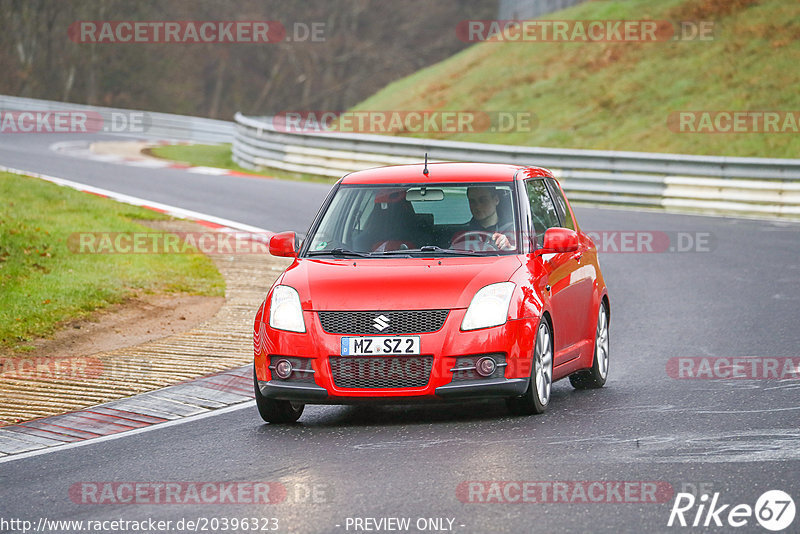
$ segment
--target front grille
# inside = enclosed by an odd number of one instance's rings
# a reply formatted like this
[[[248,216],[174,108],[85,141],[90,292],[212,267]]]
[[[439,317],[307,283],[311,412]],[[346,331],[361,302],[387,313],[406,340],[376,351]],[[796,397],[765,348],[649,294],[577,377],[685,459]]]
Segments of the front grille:
[[[334,384],[340,388],[399,388],[422,387],[427,386],[433,365],[433,356],[373,357],[347,357],[331,356],[329,358]]]
[[[336,334],[361,335],[386,335],[424,333],[435,332],[442,328],[447,317],[449,310],[419,310],[413,311],[319,311],[319,317],[323,328],[327,333]]]

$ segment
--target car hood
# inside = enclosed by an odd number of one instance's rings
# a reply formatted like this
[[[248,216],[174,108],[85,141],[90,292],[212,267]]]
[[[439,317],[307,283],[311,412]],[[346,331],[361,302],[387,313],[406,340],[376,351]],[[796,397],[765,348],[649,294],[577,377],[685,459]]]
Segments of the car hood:
[[[507,281],[522,264],[517,256],[494,256],[489,257],[365,259],[331,260],[309,259],[298,259],[284,274],[280,283],[294,287],[298,291],[304,310],[324,311],[337,310],[359,310],[363,311],[382,310],[439,309],[467,308],[477,290],[494,282]]]

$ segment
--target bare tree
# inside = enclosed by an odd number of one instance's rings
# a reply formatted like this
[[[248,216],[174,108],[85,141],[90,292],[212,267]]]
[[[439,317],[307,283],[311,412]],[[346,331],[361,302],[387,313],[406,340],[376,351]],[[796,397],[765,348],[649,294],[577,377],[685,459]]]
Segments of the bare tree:
[[[498,1],[460,0],[305,0],[299,3],[280,0],[238,0],[224,3],[214,0],[129,1],[121,0],[0,0],[0,72],[0,93],[95,104],[228,118],[238,109],[253,114],[270,114],[289,109],[347,109],[392,81],[449,56],[468,45],[457,39],[455,26],[460,19],[494,17]],[[292,40],[266,44],[182,44],[81,43],[69,39],[68,27],[78,21],[107,21],[111,20],[148,21],[157,20],[276,20],[283,24]],[[323,41],[293,40],[295,29],[310,28],[311,23],[323,24]]]

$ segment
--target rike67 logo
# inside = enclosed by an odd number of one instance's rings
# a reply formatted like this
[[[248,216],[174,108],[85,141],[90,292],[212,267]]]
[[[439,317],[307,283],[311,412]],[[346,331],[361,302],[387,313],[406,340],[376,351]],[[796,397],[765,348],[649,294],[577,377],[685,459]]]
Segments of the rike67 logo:
[[[691,493],[677,493],[672,507],[667,526],[696,527],[721,527],[736,528],[748,525],[754,517],[761,527],[770,531],[781,531],[790,526],[794,520],[796,511],[795,504],[791,496],[780,490],[769,490],[762,494],[756,501],[754,507],[747,504],[721,504],[720,499],[720,493],[716,492],[711,496],[704,494],[697,498]]]

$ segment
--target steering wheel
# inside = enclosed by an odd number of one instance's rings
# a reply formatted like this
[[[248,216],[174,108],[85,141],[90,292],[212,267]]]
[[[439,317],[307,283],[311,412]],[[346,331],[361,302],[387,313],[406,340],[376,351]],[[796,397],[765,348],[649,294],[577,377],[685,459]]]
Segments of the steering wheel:
[[[451,243],[451,248],[459,250],[486,250],[486,246],[488,246],[495,250],[500,250],[492,238],[493,233],[484,231],[474,230],[472,231],[466,231],[456,234]],[[473,248],[475,244],[480,248]]]

